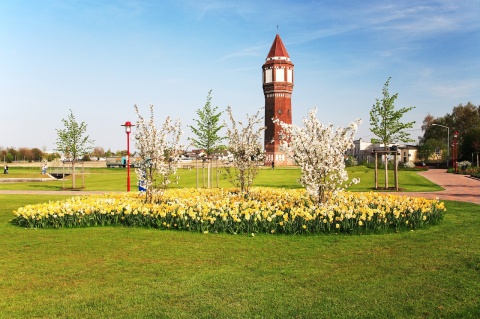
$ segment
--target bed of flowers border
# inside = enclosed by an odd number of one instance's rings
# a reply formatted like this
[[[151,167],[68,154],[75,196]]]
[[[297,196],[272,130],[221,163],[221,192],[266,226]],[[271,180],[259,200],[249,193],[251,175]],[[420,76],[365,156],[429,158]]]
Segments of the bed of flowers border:
[[[327,205],[315,205],[303,190],[291,190],[267,188],[254,188],[248,197],[231,189],[169,189],[151,205],[143,201],[144,195],[140,193],[118,193],[73,197],[66,200],[25,206],[14,211],[15,217],[12,223],[19,226],[29,228],[60,228],[117,225],[202,232],[241,234],[263,233],[272,234],[298,234],[343,233],[364,234],[417,229],[438,223],[443,217],[445,210],[443,202],[421,198],[408,197],[389,194],[343,192],[338,195]]]

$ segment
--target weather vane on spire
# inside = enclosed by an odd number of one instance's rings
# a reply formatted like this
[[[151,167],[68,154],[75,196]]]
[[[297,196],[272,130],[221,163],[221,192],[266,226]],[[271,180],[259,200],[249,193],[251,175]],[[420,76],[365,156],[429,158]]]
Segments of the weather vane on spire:
[[[277,33],[278,35],[278,30],[279,26],[277,24]]]

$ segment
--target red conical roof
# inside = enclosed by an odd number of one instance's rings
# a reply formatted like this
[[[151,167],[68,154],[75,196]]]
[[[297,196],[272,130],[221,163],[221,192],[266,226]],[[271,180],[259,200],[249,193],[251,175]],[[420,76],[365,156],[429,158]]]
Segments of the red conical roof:
[[[280,34],[277,34],[274,40],[271,48],[267,56],[267,60],[268,58],[277,57],[285,57],[290,58],[284,45],[279,35]]]

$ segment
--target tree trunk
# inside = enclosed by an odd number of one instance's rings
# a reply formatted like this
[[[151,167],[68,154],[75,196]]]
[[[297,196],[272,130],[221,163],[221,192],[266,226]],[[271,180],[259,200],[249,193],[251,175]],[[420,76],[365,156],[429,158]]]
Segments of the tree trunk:
[[[395,153],[394,156],[394,180],[395,190],[399,191],[398,190],[399,188],[398,185],[398,168],[397,153]]]
[[[82,168],[81,172],[82,176],[82,189],[83,189],[85,188],[84,183],[84,162],[82,159]]]
[[[73,160],[72,163],[72,189],[75,189],[76,188],[75,181],[75,160]]]
[[[385,189],[388,189],[388,156],[386,152],[385,154],[385,163],[384,161],[385,169]]]

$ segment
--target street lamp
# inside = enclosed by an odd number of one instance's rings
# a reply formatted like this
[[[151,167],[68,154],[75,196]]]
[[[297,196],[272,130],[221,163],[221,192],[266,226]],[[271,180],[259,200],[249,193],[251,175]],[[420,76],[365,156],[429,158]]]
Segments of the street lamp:
[[[456,130],[454,133],[453,150],[453,157],[455,173],[458,173],[458,166],[457,159],[458,155],[457,140],[459,134]]]
[[[447,169],[448,167],[448,159],[450,156],[450,147],[449,143],[450,145],[449,136],[449,127],[447,126],[442,125],[438,124],[432,123],[432,126],[438,126],[442,127],[447,128]]]
[[[120,125],[125,127],[125,131],[127,135],[127,192],[131,191],[130,190],[130,145],[129,140],[130,140],[129,136],[131,132],[132,126],[136,126],[134,125],[132,125],[130,121],[128,121],[124,123],[126,124]]]

